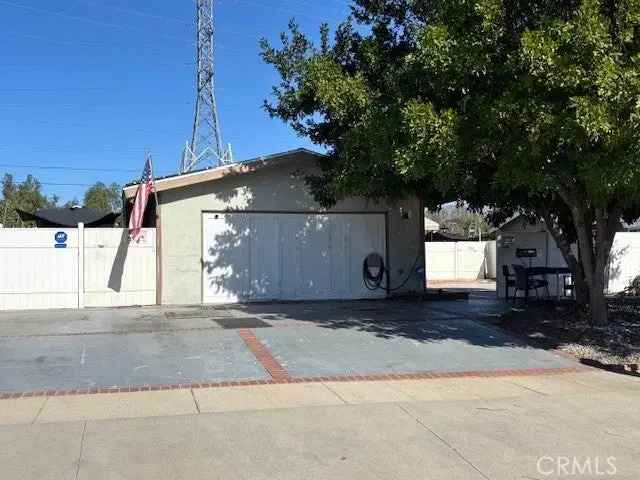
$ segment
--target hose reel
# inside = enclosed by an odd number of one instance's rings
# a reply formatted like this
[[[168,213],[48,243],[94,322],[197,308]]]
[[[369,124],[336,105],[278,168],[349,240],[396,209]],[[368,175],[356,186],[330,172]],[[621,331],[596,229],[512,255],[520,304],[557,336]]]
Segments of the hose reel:
[[[374,252],[367,255],[363,261],[363,282],[366,288],[373,291],[380,289],[385,290],[388,292],[398,290],[404,287],[415,273],[418,275],[424,275],[424,270],[417,268],[421,258],[420,254],[417,256],[407,276],[397,287],[390,287],[389,272],[382,256],[378,253]],[[386,283],[384,281],[386,275]]]

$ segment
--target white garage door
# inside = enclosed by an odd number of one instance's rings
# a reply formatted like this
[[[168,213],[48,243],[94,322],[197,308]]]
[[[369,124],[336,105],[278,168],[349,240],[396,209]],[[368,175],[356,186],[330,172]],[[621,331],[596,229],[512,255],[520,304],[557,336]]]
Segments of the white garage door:
[[[386,250],[384,214],[351,214],[205,213],[203,219],[203,299],[205,303],[223,303],[258,300],[346,299],[380,297],[385,295],[384,290],[370,291],[364,286],[362,278],[362,262],[369,253],[376,252],[384,256]]]

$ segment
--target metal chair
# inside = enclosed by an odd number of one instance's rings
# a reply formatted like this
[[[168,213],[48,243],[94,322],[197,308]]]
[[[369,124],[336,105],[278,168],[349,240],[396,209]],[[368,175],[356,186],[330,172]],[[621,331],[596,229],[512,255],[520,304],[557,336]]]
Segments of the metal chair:
[[[526,269],[521,265],[512,264],[516,279],[515,281],[514,302],[516,301],[518,291],[523,291],[525,304],[528,300],[530,290],[534,290],[536,293],[536,298],[539,298],[538,289],[543,288],[547,289],[548,294],[548,280],[529,278]]]
[[[561,278],[563,278],[563,294],[565,297],[569,297],[571,298],[575,297],[575,283],[574,283],[571,275],[565,275]],[[568,296],[567,294],[568,291]]]
[[[511,274],[509,270],[508,265],[502,265],[502,273],[504,277],[505,293],[505,299],[509,301],[509,288],[515,288],[516,282],[513,274]]]

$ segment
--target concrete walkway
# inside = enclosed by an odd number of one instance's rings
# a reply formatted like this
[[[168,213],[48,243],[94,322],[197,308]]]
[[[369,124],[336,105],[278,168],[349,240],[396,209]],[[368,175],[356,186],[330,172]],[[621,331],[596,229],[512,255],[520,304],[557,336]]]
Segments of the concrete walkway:
[[[89,395],[27,398],[0,401],[0,477],[4,479],[296,479],[497,479],[604,478],[593,473],[597,457],[601,472],[615,465],[615,479],[637,479],[640,465],[640,379],[591,370],[584,373],[475,378],[354,382],[326,382]],[[579,461],[582,469],[589,458],[592,475],[564,475],[558,466],[567,457]]]

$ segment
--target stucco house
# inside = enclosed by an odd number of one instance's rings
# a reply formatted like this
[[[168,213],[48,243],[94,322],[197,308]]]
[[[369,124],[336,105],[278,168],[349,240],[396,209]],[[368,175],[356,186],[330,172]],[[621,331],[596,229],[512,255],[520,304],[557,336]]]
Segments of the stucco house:
[[[425,287],[420,267],[424,258],[424,217],[421,202],[414,196],[392,203],[377,203],[361,198],[345,199],[329,210],[323,210],[308,192],[305,176],[317,170],[319,154],[305,149],[298,149],[235,164],[156,179],[155,184],[158,199],[157,218],[155,204],[151,205],[146,226],[156,226],[158,243],[158,284],[159,298],[163,304],[221,303],[269,300],[310,300],[380,298],[390,294],[385,288],[371,290],[363,283],[363,259],[373,252],[382,257],[389,272],[389,287],[404,285],[395,293],[422,292]],[[124,188],[126,211],[130,209],[138,185],[132,184]]]

